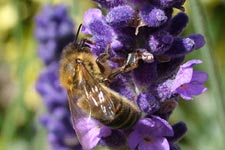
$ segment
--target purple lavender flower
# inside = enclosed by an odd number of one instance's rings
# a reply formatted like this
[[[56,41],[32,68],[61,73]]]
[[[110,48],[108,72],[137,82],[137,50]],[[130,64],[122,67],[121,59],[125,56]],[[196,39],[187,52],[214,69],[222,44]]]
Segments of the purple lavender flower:
[[[184,136],[187,130],[186,126],[182,121],[170,127],[168,122],[170,115],[177,106],[179,97],[189,100],[194,96],[199,95],[207,90],[203,85],[207,78],[207,74],[201,71],[194,71],[193,66],[202,62],[198,60],[189,61],[182,65],[185,56],[193,51],[202,47],[205,43],[204,37],[199,34],[194,34],[183,37],[180,36],[188,22],[188,17],[183,11],[172,17],[174,7],[184,11],[183,6],[185,0],[112,0],[92,0],[105,10],[104,15],[100,9],[94,8],[90,9],[84,14],[82,32],[91,36],[91,40],[94,44],[89,44],[91,51],[96,58],[105,51],[106,47],[110,47],[109,52],[110,57],[109,61],[110,67],[115,68],[122,66],[130,53],[138,53],[139,61],[137,62],[138,67],[129,72],[123,73],[117,76],[107,85],[116,92],[126,97],[139,107],[143,114],[142,118],[132,127],[127,129],[112,129],[103,125],[92,118],[79,118],[74,125],[75,129],[83,148],[89,150],[94,149],[97,145],[107,146],[114,149],[149,150],[153,149],[162,150],[176,150],[180,148],[175,142]],[[42,124],[47,128],[49,140],[53,146],[53,149],[66,148],[80,148],[75,137],[70,133],[74,133],[69,118],[65,92],[59,85],[57,71],[59,58],[62,48],[74,38],[73,31],[73,24],[64,7],[55,7],[47,6],[41,14],[37,18],[36,37],[40,43],[39,52],[41,58],[47,66],[46,71],[41,74],[37,84],[37,89],[43,97],[44,101],[47,106],[49,113],[41,118]],[[146,58],[145,54],[152,57],[149,62]]]
[[[65,5],[61,5],[57,6],[45,5],[47,6],[44,6],[41,12],[36,16],[35,21],[36,22],[35,35],[36,38],[39,43],[38,50],[39,57],[42,59],[45,64],[47,64],[51,63],[51,62],[59,59],[61,52],[64,46],[70,42],[74,37],[73,31],[74,25],[71,19],[68,14],[67,9]]]
[[[138,123],[135,125],[134,130],[130,135],[128,139],[128,143],[131,149],[132,150],[169,150],[169,143],[165,137],[167,136],[171,136],[173,135],[173,131],[171,126],[164,120],[159,117],[153,116],[150,118],[140,119]]]
[[[84,150],[91,150],[98,144],[102,137],[106,137],[110,135],[111,133],[111,129],[99,123],[95,120],[88,118],[79,118],[78,120],[77,118],[74,128],[79,130],[76,130],[78,135],[80,139],[79,140],[82,145]]]
[[[192,100],[192,96],[196,96],[199,95],[207,90],[208,89],[203,86],[204,82],[208,79],[208,75],[204,72],[200,71],[194,71],[193,68],[194,65],[202,63],[202,61],[198,60],[191,60],[180,66],[180,68],[177,73],[175,78],[173,79],[169,79],[161,84],[157,87],[157,91],[158,95],[163,102],[164,100],[172,97],[173,95],[178,94],[184,99],[188,100]]]
[[[191,60],[185,63],[186,64],[181,65],[179,71],[178,71],[176,76],[171,87],[171,92],[174,92],[179,93],[182,98],[188,100],[192,100],[192,96],[194,95],[195,96],[199,95],[207,90],[208,89],[204,87],[203,83],[208,79],[208,75],[204,72],[200,71],[194,71],[192,67],[193,66],[197,64],[202,63],[200,60]]]
[[[68,108],[67,95],[65,90],[60,85],[58,77],[59,59],[63,48],[69,42],[74,40],[74,36],[73,31],[74,25],[71,19],[68,14],[67,7],[64,5],[60,5],[56,6],[46,5],[41,12],[37,15],[36,20],[35,36],[37,40],[39,45],[38,52],[40,57],[46,65],[45,69],[40,75],[37,81],[36,85],[36,89],[43,99],[43,101],[46,106],[48,112],[40,118],[42,125],[47,129],[48,135],[48,140],[52,147],[52,150],[81,150],[81,147],[76,136],[72,125],[70,116],[70,112]]]

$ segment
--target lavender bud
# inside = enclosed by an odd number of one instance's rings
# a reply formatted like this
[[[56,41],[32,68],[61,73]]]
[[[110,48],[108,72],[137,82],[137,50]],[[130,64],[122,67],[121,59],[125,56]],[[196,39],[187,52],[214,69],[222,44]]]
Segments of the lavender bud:
[[[107,15],[106,16],[106,22],[111,26],[119,27],[123,27],[128,26],[130,22],[131,22],[134,17],[135,13],[135,10],[131,7],[128,5],[122,5],[124,6],[119,6],[115,7],[109,11]]]
[[[140,11],[140,16],[144,23],[148,25],[150,27],[158,27],[165,23],[167,21],[167,17],[164,11],[163,10],[150,5],[148,6],[147,6],[141,10]]]

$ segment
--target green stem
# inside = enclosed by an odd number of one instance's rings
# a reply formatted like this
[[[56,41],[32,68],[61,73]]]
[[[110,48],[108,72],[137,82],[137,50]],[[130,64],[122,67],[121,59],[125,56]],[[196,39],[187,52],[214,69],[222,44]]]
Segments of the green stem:
[[[209,92],[213,92],[211,93],[212,95],[211,100],[215,99],[215,101],[217,104],[217,111],[218,118],[221,124],[221,132],[224,132],[222,135],[225,135],[225,123],[225,119],[223,114],[225,114],[225,104],[224,102],[225,98],[224,91],[220,78],[218,66],[214,63],[216,63],[216,59],[213,54],[213,45],[207,24],[205,15],[203,9],[199,0],[190,0],[190,11],[192,16],[194,28],[197,32],[202,34],[205,36],[207,43],[201,51],[200,54],[202,55],[202,59],[205,60],[204,63],[206,67],[207,71],[209,75],[209,83],[211,88],[210,88]]]

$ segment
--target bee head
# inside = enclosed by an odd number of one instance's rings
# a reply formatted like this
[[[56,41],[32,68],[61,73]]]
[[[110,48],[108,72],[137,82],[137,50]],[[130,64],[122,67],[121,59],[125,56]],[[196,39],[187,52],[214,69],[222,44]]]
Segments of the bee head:
[[[82,25],[83,24],[80,24],[76,33],[74,41],[65,46],[62,52],[62,58],[64,58],[71,54],[72,53],[79,52],[77,53],[82,52],[90,53],[90,46],[89,46],[85,43],[89,42],[87,43],[92,43],[92,42],[86,39],[84,39],[80,41],[78,39],[79,35]]]

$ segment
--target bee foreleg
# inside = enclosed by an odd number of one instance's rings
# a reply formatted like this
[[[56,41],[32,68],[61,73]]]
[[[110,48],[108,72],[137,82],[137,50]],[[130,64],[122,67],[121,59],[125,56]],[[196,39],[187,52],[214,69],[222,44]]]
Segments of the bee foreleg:
[[[111,80],[117,76],[118,74],[128,72],[136,68],[138,65],[139,56],[137,52],[132,52],[134,53],[129,53],[126,61],[121,67],[117,68],[112,70],[111,74],[108,76],[108,80]]]
[[[113,70],[112,69],[112,73],[108,76],[108,80],[110,80],[116,77],[118,74],[128,72],[138,67],[138,60],[140,60],[140,59],[148,63],[150,63],[154,61],[154,58],[152,54],[143,49],[140,49],[135,52],[129,53],[125,63],[120,67]]]

